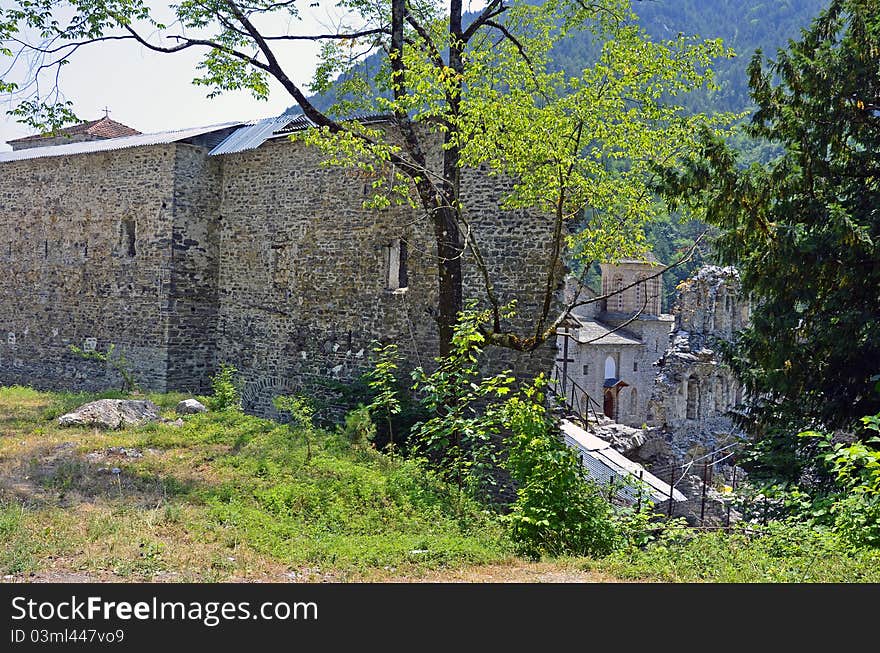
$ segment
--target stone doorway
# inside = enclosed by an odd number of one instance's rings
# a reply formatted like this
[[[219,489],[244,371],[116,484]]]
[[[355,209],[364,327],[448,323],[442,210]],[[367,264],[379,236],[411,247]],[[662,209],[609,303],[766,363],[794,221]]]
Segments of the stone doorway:
[[[604,391],[603,410],[603,414],[607,417],[614,419],[615,413],[615,399],[614,392],[611,388]]]

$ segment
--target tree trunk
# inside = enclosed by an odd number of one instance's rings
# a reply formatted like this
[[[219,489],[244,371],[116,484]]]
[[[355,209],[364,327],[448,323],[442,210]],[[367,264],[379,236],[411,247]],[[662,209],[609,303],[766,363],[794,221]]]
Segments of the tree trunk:
[[[439,291],[438,302],[439,354],[445,357],[451,352],[453,335],[458,316],[463,307],[462,272],[462,244],[455,209],[444,207],[436,210],[434,224],[438,257],[438,273]]]

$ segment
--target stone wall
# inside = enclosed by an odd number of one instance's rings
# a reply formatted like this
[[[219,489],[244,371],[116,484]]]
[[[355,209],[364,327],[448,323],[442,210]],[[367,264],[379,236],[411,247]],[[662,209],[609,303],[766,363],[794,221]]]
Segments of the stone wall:
[[[112,342],[134,362],[139,378],[145,386],[164,390],[166,377],[167,289],[172,280],[170,253],[175,146],[165,145],[64,157],[46,158],[4,163],[0,167],[0,258],[3,272],[0,291],[0,384],[23,383],[40,387],[102,389],[116,385],[120,380],[101,363],[82,359],[68,351],[68,344],[105,351]]]
[[[351,380],[366,370],[372,340],[398,343],[402,356],[409,364],[430,366],[437,353],[437,326],[433,316],[437,301],[437,275],[432,227],[420,211],[401,207],[373,211],[362,206],[371,182],[352,170],[322,166],[320,153],[299,143],[269,142],[255,150],[223,156],[222,228],[219,298],[218,362],[233,363],[246,376],[245,402],[248,409],[271,414],[271,396],[314,386],[326,379]],[[521,314],[528,314],[536,306],[549,229],[530,215],[498,211],[499,189],[492,179],[474,172],[463,179],[464,204],[470,209],[484,254],[497,281],[497,291],[504,302],[517,298]],[[553,348],[551,342],[533,355],[517,356],[506,350],[493,351],[494,364],[533,374],[552,369]],[[389,248],[399,240],[406,244],[407,289],[389,288]],[[465,262],[465,297],[481,298],[478,272]]]
[[[216,158],[208,157],[206,149],[179,143],[175,152],[173,208],[173,224],[170,243],[171,275],[168,291],[168,322],[167,337],[168,357],[166,383],[167,388],[192,392],[203,392],[209,389],[209,378],[216,366],[218,303],[218,279],[220,264],[220,200],[222,181],[220,162]]]
[[[8,241],[0,245],[6,280],[0,291],[0,384],[23,383],[39,387],[105,389],[120,381],[106,365],[82,359],[67,350],[70,344],[105,351],[112,342],[127,356],[144,389],[206,391],[210,375],[222,361],[235,365],[244,376],[246,408],[270,415],[273,395],[317,388],[329,380],[350,381],[367,369],[372,341],[396,342],[407,365],[431,366],[437,353],[437,276],[433,229],[421,211],[409,208],[365,209],[362,205],[372,181],[352,170],[323,166],[318,150],[283,139],[240,154],[208,158],[206,148],[182,143],[3,163],[0,167],[0,226]],[[544,217],[499,209],[504,184],[479,170],[463,173],[464,201],[502,304],[516,299],[521,329],[539,307],[547,271],[546,255],[552,224]],[[529,355],[498,349],[489,352],[490,368],[510,368],[524,376],[552,370],[553,342]],[[464,265],[465,297],[484,301],[481,276],[466,256]],[[405,260],[405,279],[388,270]]]

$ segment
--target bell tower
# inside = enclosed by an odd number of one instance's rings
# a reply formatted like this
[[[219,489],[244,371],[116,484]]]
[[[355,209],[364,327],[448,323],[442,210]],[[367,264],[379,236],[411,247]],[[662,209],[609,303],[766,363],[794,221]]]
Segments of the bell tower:
[[[659,271],[659,262],[650,252],[645,260],[623,259],[614,264],[608,263],[600,264],[602,275],[602,294],[606,295],[613,292],[620,291],[605,300],[605,309],[608,313],[631,314],[639,312],[644,315],[661,315],[661,280],[659,276],[648,279]]]

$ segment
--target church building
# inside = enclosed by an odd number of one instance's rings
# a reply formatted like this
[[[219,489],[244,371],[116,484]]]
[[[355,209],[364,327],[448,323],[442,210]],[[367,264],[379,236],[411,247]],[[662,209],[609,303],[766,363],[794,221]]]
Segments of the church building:
[[[602,296],[616,293],[605,299],[588,303],[573,310],[565,327],[559,330],[557,344],[556,378],[561,380],[569,404],[578,406],[595,421],[602,416],[630,426],[641,426],[648,421],[648,405],[658,368],[657,364],[667,347],[674,320],[673,315],[662,313],[661,280],[658,273],[663,268],[652,254],[644,261],[630,259],[601,264],[602,280]],[[592,291],[584,290],[580,295],[589,294],[585,299],[598,298]]]

